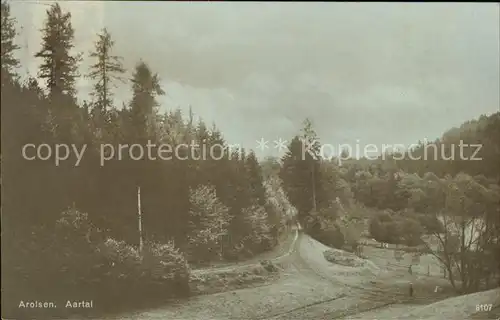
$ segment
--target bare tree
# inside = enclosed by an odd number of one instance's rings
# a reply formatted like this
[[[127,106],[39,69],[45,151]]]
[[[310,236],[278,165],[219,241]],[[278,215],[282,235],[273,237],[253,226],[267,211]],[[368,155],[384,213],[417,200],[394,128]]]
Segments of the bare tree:
[[[90,53],[90,57],[97,61],[90,67],[90,73],[86,76],[95,81],[93,91],[91,94],[95,100],[94,103],[99,110],[104,113],[108,108],[112,107],[113,102],[112,100],[113,94],[111,91],[112,87],[117,87],[111,82],[117,80],[125,84],[125,79],[122,77],[125,72],[120,56],[113,55],[111,54],[114,44],[110,34],[105,27],[98,35],[98,39],[95,43],[95,47],[94,51]]]
[[[455,183],[449,183],[447,192],[445,208],[438,216],[444,227],[444,232],[435,231],[431,234],[438,242],[438,247],[434,246],[429,243],[425,244],[429,252],[439,260],[443,267],[451,284],[456,291],[463,293],[480,290],[482,283],[488,285],[492,274],[493,263],[491,246],[493,238],[493,234],[485,221],[485,217],[479,205],[485,200],[473,199],[468,191],[472,190],[475,186],[468,183],[467,188],[461,188]]]

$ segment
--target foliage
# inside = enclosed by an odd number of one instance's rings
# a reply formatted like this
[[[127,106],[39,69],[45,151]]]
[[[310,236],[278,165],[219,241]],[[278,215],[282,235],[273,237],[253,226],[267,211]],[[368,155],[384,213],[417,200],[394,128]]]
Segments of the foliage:
[[[271,272],[277,272],[279,269],[269,260],[261,260],[260,263],[266,271]]]
[[[423,231],[419,222],[411,217],[397,216],[393,213],[385,212],[375,216],[370,220],[369,229],[370,235],[376,240],[380,242],[398,244],[404,244],[410,246],[415,246],[420,244]]]
[[[96,109],[103,113],[112,107],[113,99],[113,94],[111,90],[114,81],[118,80],[123,82],[123,78],[121,77],[125,72],[123,66],[121,57],[111,54],[114,44],[111,35],[105,27],[98,36],[98,40],[95,43],[95,47],[94,51],[90,53],[89,57],[97,60],[94,64],[90,66],[90,71],[87,77],[95,82],[91,96],[95,99],[94,101]]]
[[[255,205],[249,207],[244,209],[242,213],[245,218],[247,223],[250,227],[248,229],[252,231],[250,238],[254,244],[262,244],[271,239],[271,229],[269,224],[268,215],[264,207],[255,204]]]
[[[290,201],[298,211],[298,220],[302,225],[307,226],[307,222],[311,217],[311,213],[317,211],[331,207],[332,199],[329,197],[325,182],[324,170],[322,168],[322,164],[319,158],[319,140],[310,120],[306,118],[301,136],[296,136],[292,139],[287,152],[281,159],[282,165],[280,176],[284,183],[284,188]]]
[[[2,82],[11,80],[9,78],[15,78],[15,70],[19,65],[19,60],[14,55],[15,51],[20,48],[15,42],[15,38],[17,33],[15,28],[16,24],[16,19],[11,16],[10,8],[10,4],[2,0],[1,5],[1,53],[0,60],[1,64]]]
[[[192,254],[202,259],[209,259],[215,256],[221,256],[220,244],[223,236],[227,234],[227,228],[231,218],[229,214],[229,210],[217,197],[215,188],[212,186],[201,186],[191,191],[190,201],[191,207],[189,212],[190,216],[190,223],[189,242]]]
[[[75,96],[75,85],[76,79],[79,75],[77,70],[80,57],[71,53],[74,46],[74,30],[71,23],[71,12],[64,13],[59,4],[56,3],[47,10],[47,18],[42,33],[42,49],[34,56],[42,58],[43,62],[40,67],[39,77],[46,80],[47,86],[52,97],[64,94],[71,96]]]
[[[214,124],[209,131],[203,119],[194,120],[192,109],[186,116],[177,108],[159,112],[159,97],[166,94],[159,76],[146,61],[137,61],[130,80],[131,101],[115,106],[112,84],[125,71],[113,49],[112,37],[105,29],[99,34],[88,73],[94,82],[91,103],[77,101],[75,83],[79,75],[80,57],[74,50],[74,31],[70,15],[57,4],[49,6],[42,29],[39,75],[48,89],[48,96],[34,77],[21,83],[17,74],[16,22],[7,3],[2,2],[2,72],[1,117],[2,133],[10,138],[2,140],[2,241],[10,245],[2,247],[4,290],[12,293],[9,303],[2,303],[3,308],[19,312],[19,299],[46,300],[48,296],[84,298],[99,297],[104,308],[111,307],[121,294],[128,292],[138,300],[170,295],[169,288],[186,285],[185,253],[193,261],[229,258],[225,253],[244,243],[249,255],[258,254],[276,242],[282,225],[296,217],[311,235],[337,248],[358,236],[340,230],[336,222],[342,214],[336,198],[347,212],[359,209],[365,217],[375,211],[391,209],[384,217],[371,219],[370,232],[380,240],[417,243],[421,226],[435,237],[441,237],[443,249],[432,251],[453,274],[458,274],[456,285],[466,291],[474,290],[494,276],[500,250],[499,178],[500,146],[500,113],[482,117],[448,133],[436,142],[417,146],[415,155],[432,145],[443,145],[450,149],[452,143],[482,144],[481,161],[366,159],[348,159],[341,168],[317,158],[319,139],[310,121],[305,121],[303,131],[293,138],[283,159],[267,161],[264,170],[252,151],[229,149],[224,137]],[[134,161],[126,149],[103,165],[99,163],[101,146],[140,143],[144,148],[149,139],[153,143],[168,143],[186,159]],[[79,149],[87,145],[85,155],[77,166],[74,154],[55,167],[52,159],[25,161],[20,151],[26,143],[54,145],[64,143]],[[139,235],[137,228],[137,186],[141,187],[145,247],[142,258],[137,251]],[[212,146],[220,146],[222,158],[203,160],[200,155]],[[304,141],[314,142],[310,152],[303,153]],[[478,231],[478,237],[465,237],[472,227]],[[195,150],[181,147],[192,142],[200,146]],[[151,148],[152,156],[158,155],[158,148]],[[34,318],[24,314],[12,318]]]
[[[463,293],[476,291],[489,286],[497,271],[498,266],[495,260],[495,252],[498,247],[498,238],[497,231],[493,231],[495,227],[495,220],[491,218],[498,213],[498,201],[500,194],[493,190],[489,190],[474,180],[470,175],[460,174],[453,178],[449,177],[445,178],[446,192],[445,206],[439,216],[445,230],[434,230],[433,237],[437,239],[439,245],[434,247],[427,245],[432,254],[440,260],[446,270],[448,279],[456,290]]]
[[[296,208],[292,206],[283,188],[283,183],[279,177],[275,176],[273,177],[269,177],[264,183],[266,191],[267,206],[272,213],[272,216],[279,217],[279,222],[273,219],[273,225],[279,224],[277,225],[283,226],[291,222],[295,218],[296,214]]]
[[[137,187],[141,188],[143,238],[148,243],[175,243],[175,247],[195,261],[221,259],[222,250],[244,243],[252,256],[275,244],[293,210],[281,187],[272,187],[273,193],[266,191],[261,165],[253,153],[242,150],[230,150],[221,133],[214,124],[209,130],[202,118],[195,121],[191,108],[187,118],[178,108],[159,112],[159,96],[166,94],[161,85],[161,79],[146,61],[137,61],[129,82],[132,96],[129,102],[117,107],[113,91],[115,80],[122,80],[125,70],[114,48],[111,34],[103,29],[97,36],[96,46],[89,57],[90,70],[84,70],[93,84],[90,101],[77,102],[75,83],[79,77],[80,57],[75,51],[71,15],[56,4],[50,6],[42,30],[41,48],[36,55],[41,61],[38,73],[49,91],[47,96],[36,78],[30,78],[21,83],[16,73],[16,24],[6,3],[2,1],[2,133],[10,138],[2,141],[2,186],[2,218],[4,243],[16,243],[12,248],[2,249],[10,260],[4,267],[11,280],[3,287],[6,291],[19,293],[5,309],[16,310],[19,301],[29,295],[38,300],[48,300],[38,294],[56,295],[71,287],[75,293],[79,282],[82,294],[101,288],[103,308],[112,307],[112,293],[106,298],[109,289],[116,293],[137,290],[138,303],[155,295],[161,297],[171,293],[162,282],[171,280],[158,278],[152,270],[169,273],[159,252],[172,251],[147,244],[140,261],[136,260],[139,237],[137,225]],[[26,143],[55,145],[64,143],[80,150],[85,146],[84,155],[76,166],[77,157],[73,154],[55,167],[53,159],[26,161],[20,152]],[[118,150],[118,144],[129,146],[138,142],[152,158],[146,161],[135,161],[131,149]],[[102,145],[115,147],[114,158],[100,163]],[[179,152],[177,157],[146,145],[166,143]],[[207,150],[214,146],[220,146],[221,160],[207,159]],[[172,252],[167,258],[179,265],[184,265]],[[54,286],[56,275],[62,271],[61,286]],[[185,287],[186,277],[182,276],[175,282]],[[34,318],[28,314],[13,318]],[[165,162],[159,155],[172,157]],[[199,148],[183,146],[196,143]]]

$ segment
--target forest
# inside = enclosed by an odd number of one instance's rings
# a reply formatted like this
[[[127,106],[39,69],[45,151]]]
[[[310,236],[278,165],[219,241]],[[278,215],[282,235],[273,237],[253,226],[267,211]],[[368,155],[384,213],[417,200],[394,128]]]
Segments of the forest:
[[[298,220],[312,237],[330,246],[355,251],[359,246],[363,237],[369,237],[379,242],[411,247],[422,253],[430,253],[438,259],[446,276],[456,291],[463,294],[477,291],[493,285],[500,285],[500,227],[500,111],[488,116],[484,115],[445,132],[440,140],[429,142],[420,142],[413,148],[400,153],[390,151],[375,158],[371,157],[350,158],[347,149],[338,157],[326,161],[319,156],[321,140],[315,132],[310,121],[306,120],[302,132],[293,139],[286,154],[281,161],[280,173],[290,202],[298,209]],[[315,153],[306,155],[305,160],[301,159],[301,147],[306,142],[315,144]],[[462,157],[458,157],[460,146],[465,144],[481,146],[478,148],[464,148]],[[429,238],[436,239],[438,247],[430,245]]]
[[[139,305],[144,299],[189,296],[189,270],[216,261],[242,261],[275,247],[294,221],[298,221],[311,236],[333,247],[358,246],[363,233],[348,226],[351,220],[367,219],[369,236],[379,241],[415,246],[425,245],[425,234],[440,238],[442,249],[432,251],[448,270],[450,280],[460,293],[476,291],[496,280],[500,274],[500,113],[485,115],[444,133],[441,139],[420,144],[412,152],[417,155],[430,146],[443,146],[449,152],[461,141],[483,145],[476,161],[434,159],[418,160],[388,154],[376,160],[350,158],[340,165],[334,160],[300,158],[302,140],[321,141],[315,132],[313,123],[306,118],[302,131],[292,139],[284,157],[259,161],[252,150],[223,148],[220,160],[208,159],[135,160],[125,153],[124,159],[111,159],[101,166],[100,153],[102,144],[167,144],[173,146],[183,144],[228,145],[219,129],[177,109],[161,113],[159,99],[169,88],[161,88],[161,80],[145,61],[138,61],[134,70],[124,70],[120,54],[113,51],[113,36],[105,29],[96,35],[94,52],[86,55],[74,53],[74,30],[71,23],[71,14],[55,4],[48,9],[36,58],[40,61],[38,76],[22,80],[18,72],[20,61],[16,58],[18,26],[7,2],[1,2],[1,119],[2,261],[2,292],[2,315],[17,318],[27,316],[18,306],[20,300],[57,301],[93,299],[99,301],[99,312],[111,312],[125,305]],[[20,152],[26,144],[64,144],[87,149],[77,167],[75,155],[55,166],[54,161],[26,160]],[[80,76],[93,82],[93,90],[89,99],[79,103],[75,83]],[[119,82],[128,84],[133,97],[126,105],[116,106],[114,91]],[[477,237],[466,239],[465,232],[477,221],[481,221]],[[141,193],[142,233],[138,227],[138,187]],[[89,71],[78,67],[83,58],[92,62]],[[36,310],[38,317],[50,317],[49,310]]]
[[[165,144],[173,146],[181,144],[227,145],[217,127],[208,127],[202,119],[195,123],[193,114],[182,115],[179,109],[160,114],[157,98],[165,93],[158,75],[143,61],[138,61],[130,80],[122,65],[122,58],[114,54],[112,36],[105,30],[96,36],[95,49],[89,56],[72,55],[74,32],[71,23],[71,15],[56,4],[50,7],[42,30],[41,49],[36,55],[41,61],[38,77],[22,81],[16,71],[20,62],[16,58],[16,20],[11,15],[8,3],[2,2],[2,111],[2,228],[3,288],[10,293],[2,308],[19,312],[18,300],[82,299],[90,297],[101,301],[100,307],[106,311],[113,308],[117,300],[123,305],[157,289],[159,298],[188,293],[189,268],[213,261],[245,259],[273,247],[286,228],[291,208],[277,180],[263,177],[257,158],[251,150],[231,150],[227,147],[221,160],[188,158],[174,157],[170,161],[156,160],[135,161],[129,157],[107,161],[103,167],[100,162],[100,146],[104,144]],[[55,166],[53,157],[45,161],[24,159],[21,151],[26,144],[73,145],[81,150],[86,145],[85,155],[76,167],[75,155]],[[75,80],[81,76],[88,77],[95,85],[90,99],[79,105],[76,98]],[[127,106],[115,106],[113,90],[117,81],[129,82],[133,97]],[[137,192],[140,186],[144,251],[139,253],[140,236],[138,226]],[[78,70],[78,64],[83,58],[92,60],[91,70]]]

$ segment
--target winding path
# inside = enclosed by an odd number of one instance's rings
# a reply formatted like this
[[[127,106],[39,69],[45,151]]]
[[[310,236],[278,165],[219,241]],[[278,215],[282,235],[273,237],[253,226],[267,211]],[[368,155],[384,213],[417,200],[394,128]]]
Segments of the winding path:
[[[239,268],[246,268],[255,265],[259,264],[261,260],[269,260],[275,262],[280,261],[284,258],[292,254],[295,249],[296,243],[299,236],[299,233],[296,227],[294,227],[291,232],[284,242],[276,248],[270,251],[260,255],[247,261],[244,261],[240,263],[226,264],[217,266],[217,265],[210,267],[204,268],[194,269],[190,272],[195,276],[213,273],[222,273],[238,269]]]
[[[359,273],[356,268],[344,267],[330,263],[324,259],[323,252],[327,247],[295,229],[295,235],[287,251],[272,259],[283,267],[279,279],[261,286],[202,296],[195,296],[186,301],[152,310],[123,315],[109,319],[133,320],[200,319],[253,319],[257,320],[320,319],[330,320],[335,319],[354,319],[370,311],[382,311],[390,315],[393,308],[395,313],[411,311],[412,306],[402,305],[407,293],[391,286],[396,274],[389,271]],[[223,272],[250,266],[252,261],[237,265],[195,270],[195,275],[210,272]]]

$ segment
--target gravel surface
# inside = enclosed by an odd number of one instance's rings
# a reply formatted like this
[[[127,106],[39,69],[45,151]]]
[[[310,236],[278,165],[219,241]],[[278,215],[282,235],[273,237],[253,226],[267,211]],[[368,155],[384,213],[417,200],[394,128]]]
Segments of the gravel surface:
[[[200,268],[196,268],[191,271],[194,277],[205,274],[222,273],[236,269],[241,268],[241,269],[259,264],[261,260],[279,260],[290,254],[294,246],[298,236],[297,230],[292,230],[294,231],[285,236],[283,240],[278,246],[267,252],[257,255],[257,256],[245,261],[234,263],[216,263],[211,266]]]
[[[437,294],[432,294],[435,280],[446,286],[446,280],[437,278],[418,275],[409,276],[404,267],[389,270],[369,261],[362,267],[343,266],[329,262],[324,257],[324,250],[332,250],[306,235],[301,234],[296,241],[291,252],[281,258],[280,264],[282,268],[276,280],[256,287],[195,297],[183,302],[147,311],[99,319],[122,319],[158,320],[173,319],[179,320],[190,319],[216,319],[220,320],[249,319],[261,320],[268,319],[280,320],[297,319],[305,320],[310,319],[442,319],[462,319],[467,313],[458,311],[465,309],[475,311],[475,304],[480,303],[487,303],[498,298],[491,293],[472,299],[465,297],[458,297],[461,301],[454,302],[450,299],[432,305],[418,306],[417,304],[428,304],[444,297]],[[409,299],[407,292],[408,281],[414,282],[416,291],[422,297]],[[474,304],[473,308],[465,306],[464,301]]]
[[[491,305],[492,308],[500,306],[500,288],[471,294],[448,299],[435,303],[417,308],[407,313],[402,315],[401,319],[426,319],[430,320],[447,319],[468,319],[472,316],[475,315],[477,319],[494,319],[487,316],[487,312],[476,312],[476,306],[481,305]],[[480,316],[484,313],[484,318]]]
[[[146,320],[185,319],[262,319],[300,307],[334,298],[341,293],[341,290],[336,290],[320,279],[306,275],[302,275],[291,267],[284,273],[281,279],[274,283],[269,285],[206,296],[194,297],[187,302],[177,305],[170,305],[159,309],[128,315],[122,315],[105,319],[142,319]]]

